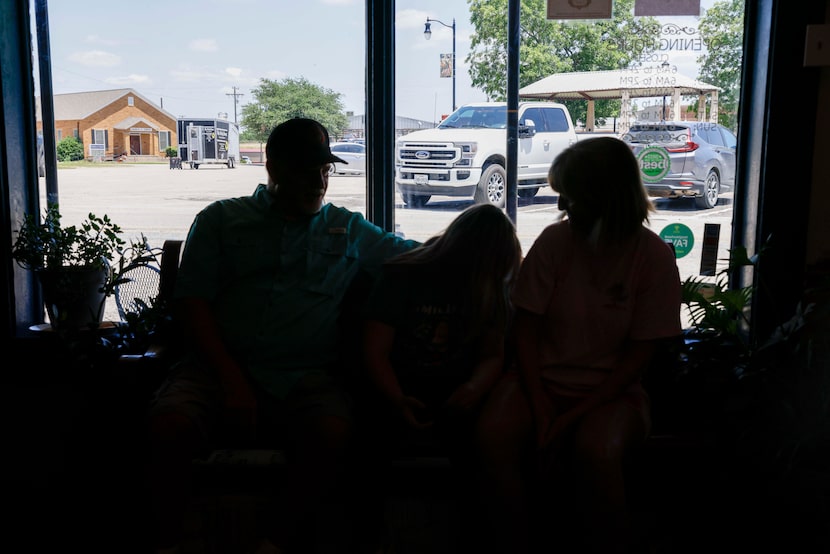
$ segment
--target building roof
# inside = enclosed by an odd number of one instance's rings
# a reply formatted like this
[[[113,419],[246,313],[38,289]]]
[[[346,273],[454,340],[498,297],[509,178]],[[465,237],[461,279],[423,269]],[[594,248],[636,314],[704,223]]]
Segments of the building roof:
[[[133,89],[132,88],[60,94],[53,95],[54,120],[58,121],[71,120],[82,120],[111,104],[118,99],[128,95],[137,97],[153,106],[175,121],[176,117],[165,110]],[[38,103],[37,115],[39,121],[41,111]]]
[[[139,117],[129,117],[113,125],[113,128],[117,130],[128,130],[133,127],[135,127],[140,123],[144,126],[152,129],[158,131],[159,127],[150,122],[143,118]]]
[[[676,72],[660,71],[660,67],[644,67],[646,68],[585,72],[574,72],[554,74],[521,88],[519,92],[519,98],[533,98],[555,100],[572,100],[621,99],[623,90],[628,90],[628,98],[668,96],[678,89],[681,95],[698,95],[721,90],[719,87],[701,82]]]

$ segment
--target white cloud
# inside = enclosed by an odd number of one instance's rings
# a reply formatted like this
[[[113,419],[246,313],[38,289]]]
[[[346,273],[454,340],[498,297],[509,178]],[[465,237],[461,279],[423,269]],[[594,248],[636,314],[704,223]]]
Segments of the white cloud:
[[[151,79],[146,75],[131,74],[126,76],[119,76],[106,78],[105,82],[115,85],[122,86],[134,85],[151,84]]]
[[[227,67],[229,68],[225,68],[225,73],[230,76],[234,78],[239,78],[242,73],[242,69],[241,68],[233,67]]]
[[[91,51],[79,52],[72,53],[69,57],[70,60],[83,65],[90,66],[109,67],[119,65],[121,62],[121,57],[112,53],[96,50]]]
[[[209,52],[213,52],[218,50],[218,45],[214,39],[194,39],[189,44],[189,49],[194,51]]]
[[[345,6],[357,4],[355,0],[321,0],[324,5],[341,6]]]

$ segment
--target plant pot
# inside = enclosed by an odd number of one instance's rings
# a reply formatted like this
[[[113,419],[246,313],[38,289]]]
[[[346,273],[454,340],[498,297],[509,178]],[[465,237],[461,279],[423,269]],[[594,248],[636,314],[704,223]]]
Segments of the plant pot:
[[[44,270],[36,272],[41,285],[46,311],[52,328],[57,331],[73,331],[98,328],[102,322],[106,296],[103,289],[107,276],[107,270],[103,268],[65,267],[58,270]]]

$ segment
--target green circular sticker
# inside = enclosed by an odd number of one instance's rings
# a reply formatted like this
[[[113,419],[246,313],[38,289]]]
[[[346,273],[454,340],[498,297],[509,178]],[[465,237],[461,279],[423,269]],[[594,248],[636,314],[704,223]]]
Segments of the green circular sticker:
[[[668,153],[665,148],[656,146],[644,148],[637,156],[643,180],[647,182],[658,182],[669,172],[671,165],[671,161]]]
[[[665,242],[671,243],[674,247],[676,258],[680,258],[688,254],[694,246],[694,239],[692,231],[688,226],[678,223],[672,223],[663,228],[659,235]]]

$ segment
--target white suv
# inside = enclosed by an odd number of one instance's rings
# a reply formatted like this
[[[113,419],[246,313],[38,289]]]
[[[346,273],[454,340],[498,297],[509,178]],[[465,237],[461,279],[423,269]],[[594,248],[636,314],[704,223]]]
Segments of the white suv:
[[[488,202],[500,207],[505,206],[506,180],[506,143],[507,105],[503,102],[493,103],[475,103],[460,107],[436,128],[418,131],[400,137],[396,144],[396,187],[408,207],[423,207],[433,195],[460,197],[473,197],[478,204]],[[552,161],[559,153],[577,140],[570,114],[563,104],[548,102],[524,102],[519,104],[518,153],[518,194],[522,197],[533,197],[547,182],[547,174]]]

